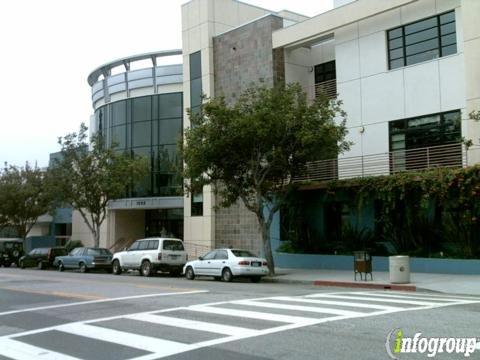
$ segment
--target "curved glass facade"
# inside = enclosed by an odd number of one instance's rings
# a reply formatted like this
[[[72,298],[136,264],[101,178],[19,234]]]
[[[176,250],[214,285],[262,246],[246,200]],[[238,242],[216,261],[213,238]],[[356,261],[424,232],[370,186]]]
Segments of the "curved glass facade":
[[[177,174],[177,169],[181,164],[181,160],[177,154],[177,143],[183,132],[182,125],[183,108],[181,92],[125,99],[108,104],[96,110],[95,115],[96,130],[102,132],[108,144],[116,143],[118,151],[124,151],[143,156],[149,159],[151,171],[144,181],[129,187],[127,197],[176,196],[182,195],[182,178]]]

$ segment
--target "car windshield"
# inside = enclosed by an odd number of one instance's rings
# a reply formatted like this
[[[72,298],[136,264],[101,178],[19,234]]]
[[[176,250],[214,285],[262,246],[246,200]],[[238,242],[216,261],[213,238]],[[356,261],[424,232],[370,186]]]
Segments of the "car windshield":
[[[183,243],[181,241],[171,240],[164,240],[163,243],[163,250],[178,251],[183,251],[184,249]]]
[[[110,251],[106,249],[100,248],[90,248],[88,249],[87,250],[87,255],[94,256],[106,256],[111,255]]]
[[[245,250],[231,250],[233,254],[237,257],[257,257],[257,256],[249,251]]]

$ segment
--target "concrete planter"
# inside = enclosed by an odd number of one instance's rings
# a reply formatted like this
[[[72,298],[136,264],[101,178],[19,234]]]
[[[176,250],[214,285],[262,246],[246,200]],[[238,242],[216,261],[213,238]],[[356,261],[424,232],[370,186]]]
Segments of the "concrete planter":
[[[282,253],[276,252],[274,255],[275,265],[279,267],[288,268],[320,269],[339,270],[351,270],[353,273],[353,256],[345,255],[329,255],[307,254],[298,254]],[[448,259],[426,258],[410,258],[410,271],[414,273],[432,273],[455,274],[467,274],[476,275],[480,274],[480,259]],[[389,264],[388,257],[378,256],[373,256],[373,272],[378,271],[389,272]]]

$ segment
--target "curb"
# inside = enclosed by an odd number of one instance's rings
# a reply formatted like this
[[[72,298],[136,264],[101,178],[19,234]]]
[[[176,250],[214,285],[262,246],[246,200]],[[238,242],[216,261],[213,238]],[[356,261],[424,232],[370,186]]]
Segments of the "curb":
[[[351,282],[331,281],[321,280],[313,281],[313,285],[320,286],[341,287],[360,288],[375,289],[388,290],[403,291],[407,291],[416,292],[417,289],[415,285],[407,284],[401,284],[379,283],[369,283]]]
[[[403,291],[407,291],[416,292],[418,288],[414,285],[410,284],[401,284],[379,283],[366,283],[360,282],[338,281],[316,280],[313,281],[309,280],[281,279],[282,278],[263,278],[265,282],[277,283],[294,284],[299,284],[319,286],[332,287],[357,288],[361,288],[386,290]]]

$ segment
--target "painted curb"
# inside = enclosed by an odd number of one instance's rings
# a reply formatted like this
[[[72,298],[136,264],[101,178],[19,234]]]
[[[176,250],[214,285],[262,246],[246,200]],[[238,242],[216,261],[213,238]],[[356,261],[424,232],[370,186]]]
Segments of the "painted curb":
[[[359,288],[378,289],[387,290],[406,291],[410,291],[415,292],[417,289],[415,285],[409,284],[401,284],[379,283],[371,283],[353,282],[333,281],[321,280],[313,281],[313,285],[320,286],[340,287]]]

